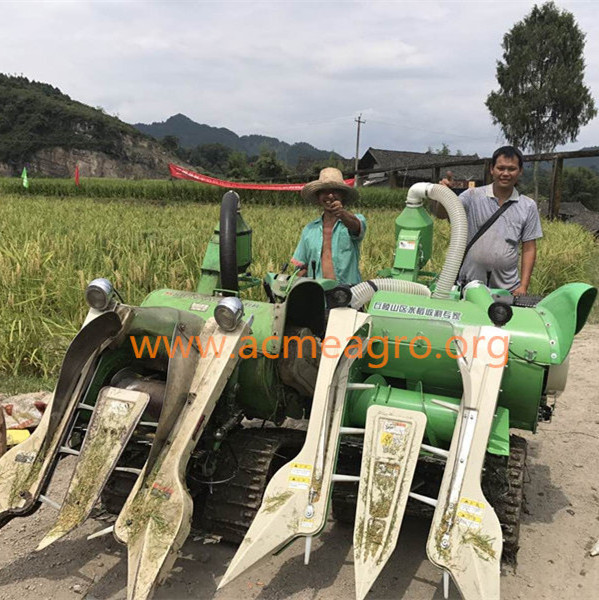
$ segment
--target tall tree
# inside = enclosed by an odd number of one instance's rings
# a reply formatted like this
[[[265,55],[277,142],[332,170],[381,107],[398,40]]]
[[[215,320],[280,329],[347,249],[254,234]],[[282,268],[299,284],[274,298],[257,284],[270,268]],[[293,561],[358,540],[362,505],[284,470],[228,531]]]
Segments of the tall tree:
[[[512,144],[524,149],[530,149],[535,153],[553,151],[557,145],[575,141],[582,126],[587,124],[598,113],[589,90],[584,84],[584,56],[585,35],[579,28],[572,13],[559,9],[552,1],[535,7],[522,21],[517,22],[503,38],[503,61],[498,61],[496,75],[500,90],[489,93],[486,103],[495,124],[499,124],[507,140]],[[535,181],[537,163],[535,163]]]

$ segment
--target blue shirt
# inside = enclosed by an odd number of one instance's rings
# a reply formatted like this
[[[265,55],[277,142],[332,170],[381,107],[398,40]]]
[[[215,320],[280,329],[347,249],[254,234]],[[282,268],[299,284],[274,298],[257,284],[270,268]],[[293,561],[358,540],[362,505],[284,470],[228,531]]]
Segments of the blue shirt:
[[[538,210],[534,200],[519,193],[515,187],[508,201],[515,203],[504,211],[495,222],[476,242],[465,257],[458,279],[462,281],[480,280],[492,288],[500,288],[512,291],[520,285],[518,269],[519,244],[543,237]],[[468,224],[468,242],[483,225],[500,207],[498,199],[493,195],[493,184],[485,186],[468,189],[459,196],[466,212]]]
[[[360,214],[354,214],[360,223],[360,231],[354,236],[342,222],[338,219],[333,228],[331,246],[333,267],[337,282],[353,285],[361,282],[361,276],[359,271],[360,245],[366,231],[366,221],[364,216]],[[309,276],[313,275],[312,262],[316,264],[316,278],[322,278],[321,256],[323,243],[323,221],[322,216],[307,224],[303,229],[299,243],[293,255],[292,262],[295,266],[305,267]]]

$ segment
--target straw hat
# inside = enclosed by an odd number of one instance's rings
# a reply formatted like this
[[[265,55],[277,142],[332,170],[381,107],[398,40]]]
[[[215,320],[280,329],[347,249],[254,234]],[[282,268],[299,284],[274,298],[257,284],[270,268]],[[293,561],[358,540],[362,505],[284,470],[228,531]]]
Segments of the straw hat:
[[[304,200],[314,202],[318,202],[318,193],[322,190],[332,189],[340,191],[342,195],[344,205],[353,200],[357,199],[359,195],[356,189],[344,183],[342,172],[339,169],[332,167],[321,169],[318,180],[307,183],[301,190],[301,195]]]

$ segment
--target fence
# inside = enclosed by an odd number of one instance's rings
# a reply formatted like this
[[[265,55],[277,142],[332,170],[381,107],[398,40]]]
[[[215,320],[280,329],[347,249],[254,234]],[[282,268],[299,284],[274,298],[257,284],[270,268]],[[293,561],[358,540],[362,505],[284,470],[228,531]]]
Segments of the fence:
[[[461,159],[457,157],[451,157],[445,162],[425,162],[418,164],[406,165],[398,164],[391,167],[361,170],[355,172],[356,177],[363,177],[370,174],[383,173],[388,174],[391,184],[397,181],[399,173],[408,173],[416,170],[431,169],[431,180],[435,182],[440,180],[441,169],[459,166],[472,166],[481,165],[483,170],[482,180],[484,184],[490,183],[490,176],[491,158],[467,159]],[[553,165],[547,216],[551,219],[557,218],[559,214],[561,201],[563,177],[563,161],[567,159],[593,157],[599,156],[599,149],[594,149],[565,152],[556,152],[526,155],[524,157],[524,162],[546,162],[551,161]]]

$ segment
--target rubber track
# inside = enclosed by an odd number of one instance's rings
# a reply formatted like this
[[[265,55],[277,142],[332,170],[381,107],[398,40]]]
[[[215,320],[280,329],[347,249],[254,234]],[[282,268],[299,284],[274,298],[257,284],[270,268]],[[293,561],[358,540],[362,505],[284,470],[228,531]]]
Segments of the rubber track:
[[[202,529],[216,535],[222,536],[223,540],[234,543],[241,543],[261,504],[266,487],[273,474],[286,462],[297,454],[302,447],[305,437],[305,432],[291,429],[282,429],[270,428],[262,429],[247,428],[234,433],[228,439],[238,459],[238,470],[234,478],[225,484],[214,486],[207,497],[203,515],[200,522]],[[221,465],[213,477],[218,481],[220,472],[226,477],[226,472],[231,473],[232,464]]]
[[[524,500],[524,476],[527,453],[527,439],[514,435],[510,435],[510,454],[507,464],[507,488],[504,493],[499,496],[489,500],[494,508],[501,524],[503,535],[503,547],[502,560],[507,563],[515,565],[517,561],[517,555],[519,547],[519,541],[521,517]],[[498,459],[499,457],[489,455],[488,459]]]
[[[483,492],[495,510],[501,524],[503,535],[503,546],[502,561],[509,564],[516,564],[519,545],[520,522],[524,497],[523,491],[524,475],[527,452],[527,441],[522,437],[510,435],[510,458],[487,454],[483,476]],[[354,483],[338,483],[334,485],[332,497],[333,515],[336,520],[348,524],[354,524],[357,501],[358,485]],[[342,442],[336,472],[354,475],[360,474],[362,440],[348,435]],[[434,477],[436,470],[438,480],[425,490],[418,489],[419,493],[436,497],[443,471],[444,462],[433,458],[419,461],[415,479],[417,483],[419,474]],[[431,519],[434,512],[433,508],[413,500],[409,500],[406,511],[408,515]]]

